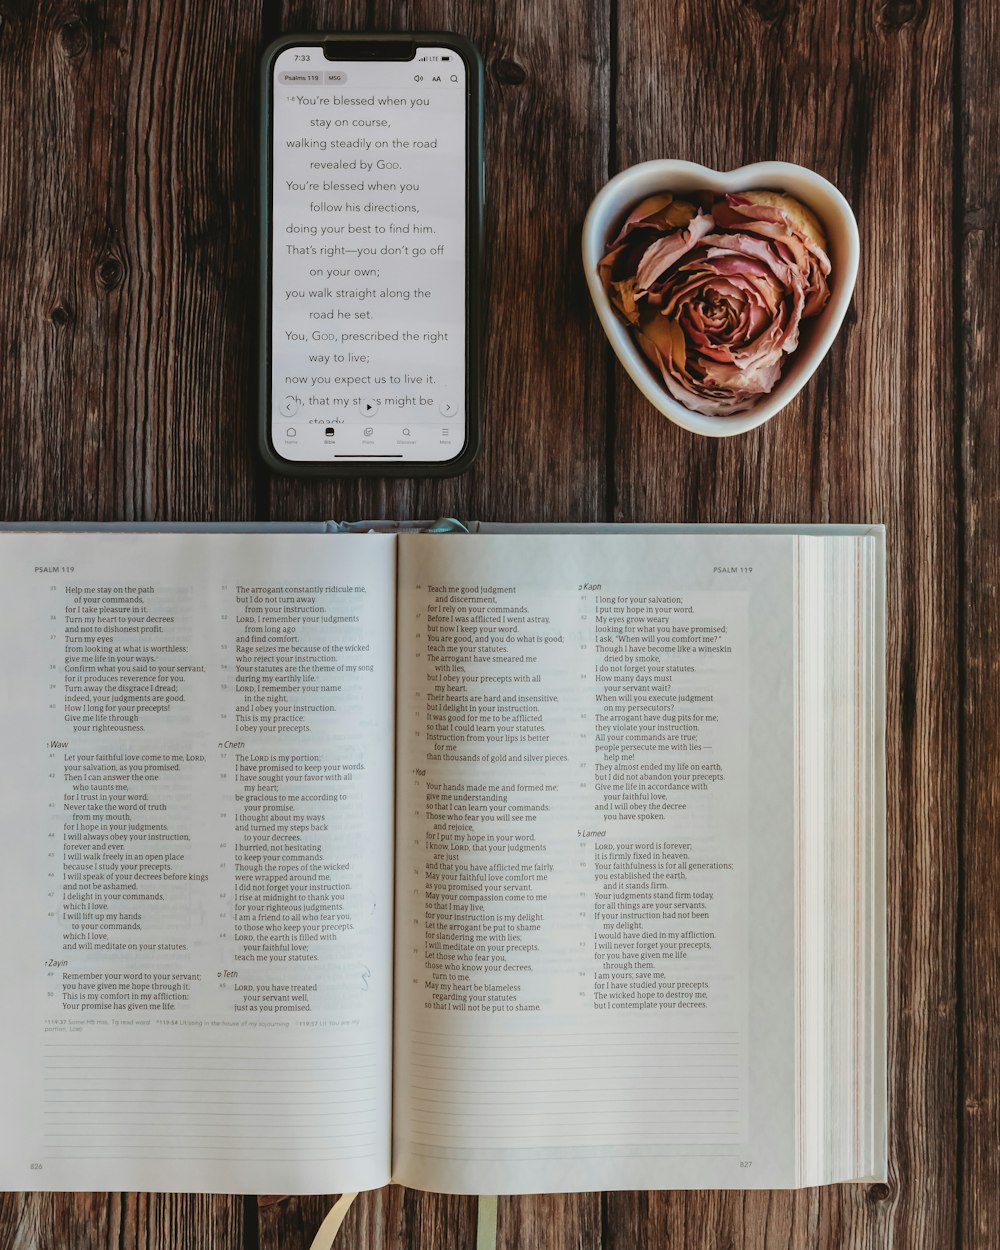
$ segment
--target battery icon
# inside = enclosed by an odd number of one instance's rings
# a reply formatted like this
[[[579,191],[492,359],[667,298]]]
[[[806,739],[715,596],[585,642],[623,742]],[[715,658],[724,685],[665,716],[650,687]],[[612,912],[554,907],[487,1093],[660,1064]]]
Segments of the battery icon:
[[[442,56],[440,59],[443,61],[447,61],[450,60],[450,56]]]

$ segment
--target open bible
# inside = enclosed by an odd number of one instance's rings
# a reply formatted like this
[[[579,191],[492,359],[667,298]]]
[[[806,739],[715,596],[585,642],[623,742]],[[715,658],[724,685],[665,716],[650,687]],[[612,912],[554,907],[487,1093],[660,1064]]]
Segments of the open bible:
[[[884,533],[880,528],[479,526],[472,533],[330,532],[338,526],[249,527],[242,532],[2,532],[0,543],[5,602],[0,625],[0,742],[5,768],[0,885],[0,1123],[0,1186],[15,1189],[333,1192],[397,1183],[445,1192],[547,1192],[602,1189],[792,1187],[885,1176]]]

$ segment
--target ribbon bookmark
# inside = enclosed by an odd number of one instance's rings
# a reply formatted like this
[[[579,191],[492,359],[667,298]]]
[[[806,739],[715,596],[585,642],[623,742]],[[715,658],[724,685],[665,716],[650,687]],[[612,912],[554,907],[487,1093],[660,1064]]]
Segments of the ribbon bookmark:
[[[357,1192],[343,1194],[332,1207],[323,1221],[311,1245],[309,1250],[330,1250],[351,1205],[358,1196]],[[478,1208],[476,1250],[496,1250],[497,1234],[497,1195],[480,1195]]]
[[[476,1250],[496,1250],[497,1236],[497,1195],[480,1195],[478,1205],[477,1237]]]
[[[331,1250],[332,1245],[351,1205],[358,1196],[357,1192],[343,1194],[334,1204],[326,1216],[310,1246],[310,1250]]]

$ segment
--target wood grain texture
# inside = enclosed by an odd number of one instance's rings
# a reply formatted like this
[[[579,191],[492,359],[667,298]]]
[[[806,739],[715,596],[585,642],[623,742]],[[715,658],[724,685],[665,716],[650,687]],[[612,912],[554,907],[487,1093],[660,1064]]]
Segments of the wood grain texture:
[[[499,1198],[497,1217],[497,1250],[529,1250],[534,1247],[550,1250],[599,1250],[602,1246],[602,1201],[600,1195],[555,1194]]]
[[[196,1247],[200,1250],[253,1250],[254,1243],[244,1240],[243,1198],[211,1195],[130,1195],[82,1193],[78,1194],[0,1194],[0,1242],[6,1250],[150,1250],[154,1247]]]
[[[252,515],[255,466],[245,432],[255,386],[252,317],[256,288],[253,200],[256,154],[251,119],[260,22],[252,6],[199,5],[200,11],[161,21],[159,8],[110,0],[105,4],[27,3],[0,5],[0,84],[6,117],[3,161],[0,328],[6,348],[0,367],[0,452],[5,466],[0,501],[5,516],[93,519],[238,518]],[[205,55],[218,47],[231,50],[223,58]]]
[[[125,0],[0,0],[0,516],[4,519],[274,519],[456,515],[509,520],[884,521],[889,529],[891,1184],[786,1193],[614,1194],[501,1199],[498,1244],[506,1250],[986,1250],[996,1245],[1000,1203],[998,822],[997,484],[1000,479],[996,171],[1000,164],[1000,95],[994,64],[999,21],[993,0],[815,0],[720,0],[712,6],[689,0],[501,0],[471,6],[458,0],[252,0],[153,6]],[[486,449],[464,478],[434,482],[300,482],[268,475],[252,452],[256,376],[256,70],[260,49],[282,30],[457,28],[477,40],[487,63]],[[579,230],[588,201],[611,171],[662,154],[728,167],[771,156],[810,164],[842,187],[859,215],[863,258],[853,308],[828,360],[787,412],[747,437],[715,443],[680,432],[648,407],[609,358],[579,272]],[[332,1199],[79,1194],[0,1196],[0,1248],[13,1250],[305,1250]],[[474,1245],[476,1201],[389,1189],[359,1198],[340,1237],[343,1250],[457,1250]]]
[[[1000,233],[997,174],[1000,163],[1000,92],[995,51],[1000,35],[1000,15],[995,4],[974,0],[961,8],[959,59],[961,157],[956,242],[962,312],[957,345],[962,406],[962,515],[964,543],[962,617],[963,767],[961,989],[962,1009],[960,1106],[962,1121],[960,1240],[963,1250],[993,1250],[1000,1225],[1000,1102],[997,1085],[1000,1051],[1000,804],[997,764],[1000,759],[1000,621],[997,616],[1000,579],[1000,387],[996,363],[1000,354],[1000,294],[997,279]]]
[[[388,1187],[382,1190],[361,1194],[351,1206],[337,1239],[335,1250],[386,1250],[390,1247],[426,1246],[452,1250],[475,1250],[477,1198],[423,1194],[397,1187]],[[307,1250],[321,1223],[338,1195],[323,1197],[261,1197],[258,1204],[258,1243],[262,1250]]]

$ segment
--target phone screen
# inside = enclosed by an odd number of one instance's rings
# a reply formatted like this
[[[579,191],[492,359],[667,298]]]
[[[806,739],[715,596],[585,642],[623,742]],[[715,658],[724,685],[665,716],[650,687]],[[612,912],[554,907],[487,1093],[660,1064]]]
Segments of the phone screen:
[[[330,60],[321,46],[286,46],[272,61],[270,344],[270,435],[275,452],[286,460],[308,462],[445,462],[458,457],[466,443],[466,307],[467,69],[459,52],[449,48],[417,45],[411,60]]]

